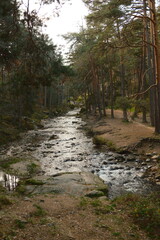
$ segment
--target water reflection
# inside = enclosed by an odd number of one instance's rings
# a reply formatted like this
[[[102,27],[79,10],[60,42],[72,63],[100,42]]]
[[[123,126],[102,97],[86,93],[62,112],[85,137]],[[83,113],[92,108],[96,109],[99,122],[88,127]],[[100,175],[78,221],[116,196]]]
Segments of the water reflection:
[[[19,179],[19,178],[13,175],[7,174],[1,171],[0,174],[0,184],[4,187],[9,191],[14,191],[18,183]]]

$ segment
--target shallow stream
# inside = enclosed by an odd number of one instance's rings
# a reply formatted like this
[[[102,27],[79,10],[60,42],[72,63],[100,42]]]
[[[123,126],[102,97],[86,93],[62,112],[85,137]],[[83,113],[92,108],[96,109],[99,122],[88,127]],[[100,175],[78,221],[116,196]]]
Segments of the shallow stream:
[[[73,172],[90,171],[97,175],[104,180],[109,187],[109,195],[111,198],[127,192],[135,192],[144,194],[154,190],[154,186],[143,179],[143,174],[146,170],[147,166],[141,166],[138,156],[121,154],[110,152],[104,152],[96,148],[92,141],[91,137],[87,136],[84,130],[85,123],[82,119],[77,117],[78,110],[74,110],[69,112],[64,116],[59,117],[45,121],[44,128],[27,132],[23,138],[19,143],[14,143],[10,148],[2,150],[1,155],[5,154],[9,156],[19,156],[28,155],[37,158],[41,163],[43,174],[51,176],[63,172]],[[2,180],[2,176],[4,173],[0,172],[0,182],[4,182],[4,176]],[[15,183],[17,180],[13,179]]]

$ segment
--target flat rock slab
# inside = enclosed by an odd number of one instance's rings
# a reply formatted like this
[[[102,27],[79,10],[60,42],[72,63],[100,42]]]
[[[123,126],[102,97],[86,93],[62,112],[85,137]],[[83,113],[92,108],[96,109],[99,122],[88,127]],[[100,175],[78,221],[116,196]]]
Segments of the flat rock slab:
[[[107,193],[107,185],[97,176],[89,172],[77,172],[79,173],[73,172],[75,173],[63,173],[55,176],[49,177],[51,176],[38,176],[33,179],[43,181],[44,184],[39,186],[33,185],[27,185],[26,188],[26,193],[31,194],[53,193],[63,194],[63,193],[75,196],[81,196],[85,195],[94,190],[99,190],[104,192]]]

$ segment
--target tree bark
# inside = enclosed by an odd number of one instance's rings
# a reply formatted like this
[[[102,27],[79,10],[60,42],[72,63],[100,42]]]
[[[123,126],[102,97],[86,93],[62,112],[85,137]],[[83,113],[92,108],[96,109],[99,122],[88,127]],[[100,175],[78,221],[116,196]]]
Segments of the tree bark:
[[[106,116],[106,112],[105,99],[105,89],[104,80],[104,76],[103,73],[101,77],[102,89],[102,103],[103,115]]]
[[[112,69],[109,69],[110,81],[110,98],[111,112],[111,118],[114,118],[114,105],[113,90],[113,76]]]
[[[157,20],[155,4],[155,0],[148,0],[149,8],[150,8],[150,12],[151,24],[150,24],[152,31],[151,35],[151,39],[153,39],[154,50],[155,68],[155,74],[156,78],[155,81],[156,85],[155,92],[155,132],[156,134],[160,134],[160,61],[159,44],[158,34],[157,25]]]
[[[147,72],[149,83],[150,86],[154,84],[155,84],[155,69],[154,52],[154,48],[149,44],[146,44],[147,52],[147,66],[148,72]],[[150,105],[150,117],[151,125],[154,126],[155,126],[155,88],[151,88],[149,93]],[[147,1],[145,0],[143,0],[144,12],[144,20],[145,26],[146,42],[148,43],[151,41],[153,42],[151,38],[152,35],[153,37],[153,33],[149,35],[149,21],[147,18]],[[150,34],[153,28],[151,27],[150,28]],[[151,26],[151,23],[150,25]]]
[[[101,105],[100,90],[99,81],[96,69],[96,67],[93,60],[92,56],[90,56],[90,60],[92,68],[93,80],[93,88],[94,94],[95,100],[94,98],[97,107],[98,107],[99,116],[101,119],[102,115]]]

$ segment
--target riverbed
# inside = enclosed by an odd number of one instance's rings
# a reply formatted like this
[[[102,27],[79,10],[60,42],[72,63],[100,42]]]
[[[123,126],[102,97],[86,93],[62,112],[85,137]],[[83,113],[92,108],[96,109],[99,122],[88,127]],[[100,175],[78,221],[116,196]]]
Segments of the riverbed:
[[[94,145],[91,137],[87,135],[84,129],[86,123],[77,115],[80,110],[72,110],[65,115],[51,119],[45,120],[43,123],[45,128],[28,131],[19,142],[15,142],[10,146],[1,150],[1,156],[31,156],[37,159],[40,163],[42,170],[41,174],[48,176],[55,176],[58,174],[69,172],[91,172],[99,176],[109,187],[109,197],[113,198],[119,195],[130,192],[145,194],[153,191],[157,188],[153,184],[145,180],[143,176],[147,169],[147,165],[142,166],[139,156],[131,154],[121,154],[109,151],[103,151]],[[0,172],[1,177],[0,181],[3,182],[4,173]]]

